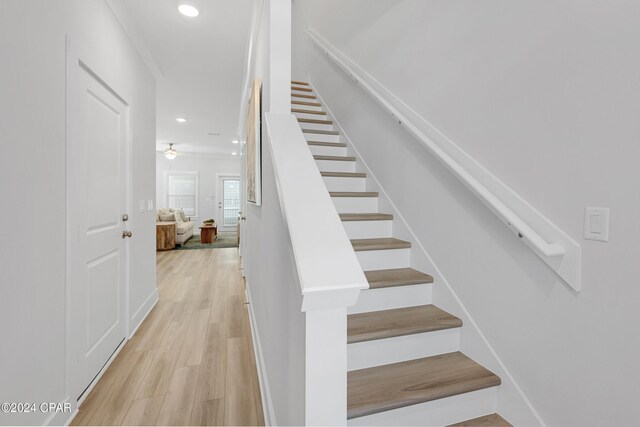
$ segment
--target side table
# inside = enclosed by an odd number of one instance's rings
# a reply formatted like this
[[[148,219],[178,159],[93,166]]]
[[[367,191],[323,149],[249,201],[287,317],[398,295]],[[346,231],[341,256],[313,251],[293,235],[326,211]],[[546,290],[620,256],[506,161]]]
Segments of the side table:
[[[201,238],[200,236],[201,243],[210,243],[214,242],[212,241],[217,239],[217,224],[214,223],[213,225],[204,225],[200,227],[199,227],[201,231]]]
[[[156,222],[156,249],[159,251],[170,250],[175,248],[176,242],[176,222]]]

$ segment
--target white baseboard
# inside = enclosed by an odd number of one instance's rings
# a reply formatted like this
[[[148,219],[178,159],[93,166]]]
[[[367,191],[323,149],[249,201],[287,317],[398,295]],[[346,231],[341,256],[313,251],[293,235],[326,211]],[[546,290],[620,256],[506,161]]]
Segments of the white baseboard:
[[[255,325],[255,318],[248,283],[245,292],[247,301],[249,302],[248,307],[251,332],[254,347],[254,351],[259,380],[265,424],[267,426],[273,426],[278,425],[275,416],[275,412],[272,400],[266,372],[261,343],[259,337],[258,331]]]
[[[130,324],[134,326],[129,334],[128,339],[132,337],[139,328],[150,312],[155,306],[159,300],[159,296],[157,288],[156,288],[143,303],[134,314],[131,319]]]
[[[61,426],[68,426],[76,416],[78,412],[78,408],[73,405],[69,396],[67,396],[63,401],[58,403],[65,404],[71,404],[71,412],[55,412],[50,415],[47,419],[43,425],[50,426],[48,425]]]

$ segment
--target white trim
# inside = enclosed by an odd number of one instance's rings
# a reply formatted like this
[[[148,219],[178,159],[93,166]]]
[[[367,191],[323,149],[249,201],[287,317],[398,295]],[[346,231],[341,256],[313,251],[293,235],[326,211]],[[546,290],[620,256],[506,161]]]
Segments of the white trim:
[[[157,81],[165,78],[159,66],[146,44],[143,37],[138,32],[137,27],[122,0],[106,0],[114,15],[138,52],[142,60]]]
[[[255,315],[253,310],[253,306],[249,289],[248,283],[245,289],[245,295],[248,302],[248,308],[251,332],[254,349],[256,368],[257,366],[258,377],[262,400],[261,405],[263,409],[263,413],[266,426],[274,426],[278,425],[276,419],[275,409],[274,408],[267,376],[266,366],[264,361],[261,343],[258,332],[258,330],[255,325]]]
[[[155,307],[159,300],[159,295],[156,287],[153,291],[131,317],[130,325],[135,325],[129,332],[128,338],[131,339],[148,316],[151,311]],[[136,320],[141,312],[144,315],[137,320]]]
[[[61,425],[68,426],[72,421],[75,417],[79,411],[75,406],[68,395],[60,404],[71,404],[71,412],[55,412],[50,415],[44,423],[45,426],[54,425],[58,426]]]
[[[446,167],[459,179],[510,229],[576,292],[581,291],[581,248],[579,244],[463,150],[425,119],[413,110],[388,89],[310,27],[306,33],[316,45],[392,116],[395,121],[419,141]]]
[[[169,176],[195,176],[195,183],[194,206],[195,206],[193,215],[186,215],[192,218],[199,218],[199,171],[176,171],[170,170],[164,172],[165,190],[165,206],[169,207]]]
[[[390,207],[393,212],[394,220],[400,221],[405,229],[411,237],[412,245],[415,243],[435,272],[430,272],[434,277],[434,282],[442,282],[453,298],[466,319],[464,326],[471,326],[504,374],[515,389],[518,395],[522,401],[541,426],[546,426],[542,418],[524,392],[483,333],[442,272],[435,263],[420,240],[410,227],[408,223],[384,188],[373,173],[353,143],[344,129],[333,114],[327,104],[318,91],[313,85],[312,81],[309,77],[309,82],[320,102],[338,130],[349,148],[353,150],[357,158],[366,170],[367,176],[373,180],[381,196],[385,198]],[[503,377],[503,384],[507,381]]]
[[[218,232],[233,232],[237,225],[227,226],[224,225],[224,191],[223,186],[221,180],[227,178],[234,179],[238,180],[240,184],[240,189],[239,200],[241,203],[241,196],[242,184],[241,175],[238,173],[216,173],[216,200],[221,203],[220,207],[214,207],[218,212],[222,214],[221,220],[218,224]],[[243,211],[242,210],[240,204],[239,206],[239,212]]]
[[[73,341],[74,320],[72,314],[72,299],[73,281],[77,274],[73,272],[75,268],[72,243],[78,239],[78,221],[71,201],[78,198],[75,182],[70,179],[72,168],[76,168],[79,163],[76,152],[71,149],[77,147],[73,141],[77,138],[77,126],[71,121],[77,114],[79,90],[79,70],[83,70],[125,105],[127,110],[126,121],[126,137],[124,150],[125,158],[125,210],[129,213],[132,205],[132,158],[133,136],[131,114],[133,98],[127,91],[103,80],[96,68],[91,67],[86,60],[89,56],[82,45],[73,43],[70,35],[66,33],[65,40],[65,170],[65,210],[65,255],[66,259],[65,272],[65,301],[66,305],[65,310],[65,395],[70,396],[72,402],[78,407],[94,386],[127,340],[130,324],[130,250],[130,242],[125,240],[124,255],[125,270],[122,288],[123,316],[122,320],[125,332],[124,339],[83,393],[82,399],[76,401],[75,395],[78,390],[78,373],[71,362],[76,356]]]

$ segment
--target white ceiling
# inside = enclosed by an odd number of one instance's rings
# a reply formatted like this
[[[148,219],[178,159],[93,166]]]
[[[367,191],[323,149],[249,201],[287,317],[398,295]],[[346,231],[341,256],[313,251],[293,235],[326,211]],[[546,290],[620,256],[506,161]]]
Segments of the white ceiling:
[[[128,14],[129,24],[136,29],[128,31],[141,51],[148,50],[147,62],[155,62],[150,68],[156,68],[157,80],[157,149],[163,151],[171,141],[179,153],[199,153],[229,156],[240,147],[231,141],[236,138],[246,52],[255,0],[122,0],[121,4]],[[177,6],[182,3],[192,4],[201,11],[197,18],[186,18],[178,12]],[[181,124],[176,121],[176,117],[184,117],[188,121]]]

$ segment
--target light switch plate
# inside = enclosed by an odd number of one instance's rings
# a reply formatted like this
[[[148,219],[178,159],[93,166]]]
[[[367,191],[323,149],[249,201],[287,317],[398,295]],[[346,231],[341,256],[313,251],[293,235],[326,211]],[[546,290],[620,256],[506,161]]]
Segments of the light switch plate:
[[[139,203],[139,213],[144,213],[146,209],[145,206],[145,200],[140,200]]]
[[[148,211],[152,211],[153,210],[153,206],[154,206],[153,200],[147,200],[147,209]]]
[[[585,207],[584,228],[584,238],[590,240],[608,242],[609,238],[609,208],[597,207]]]

